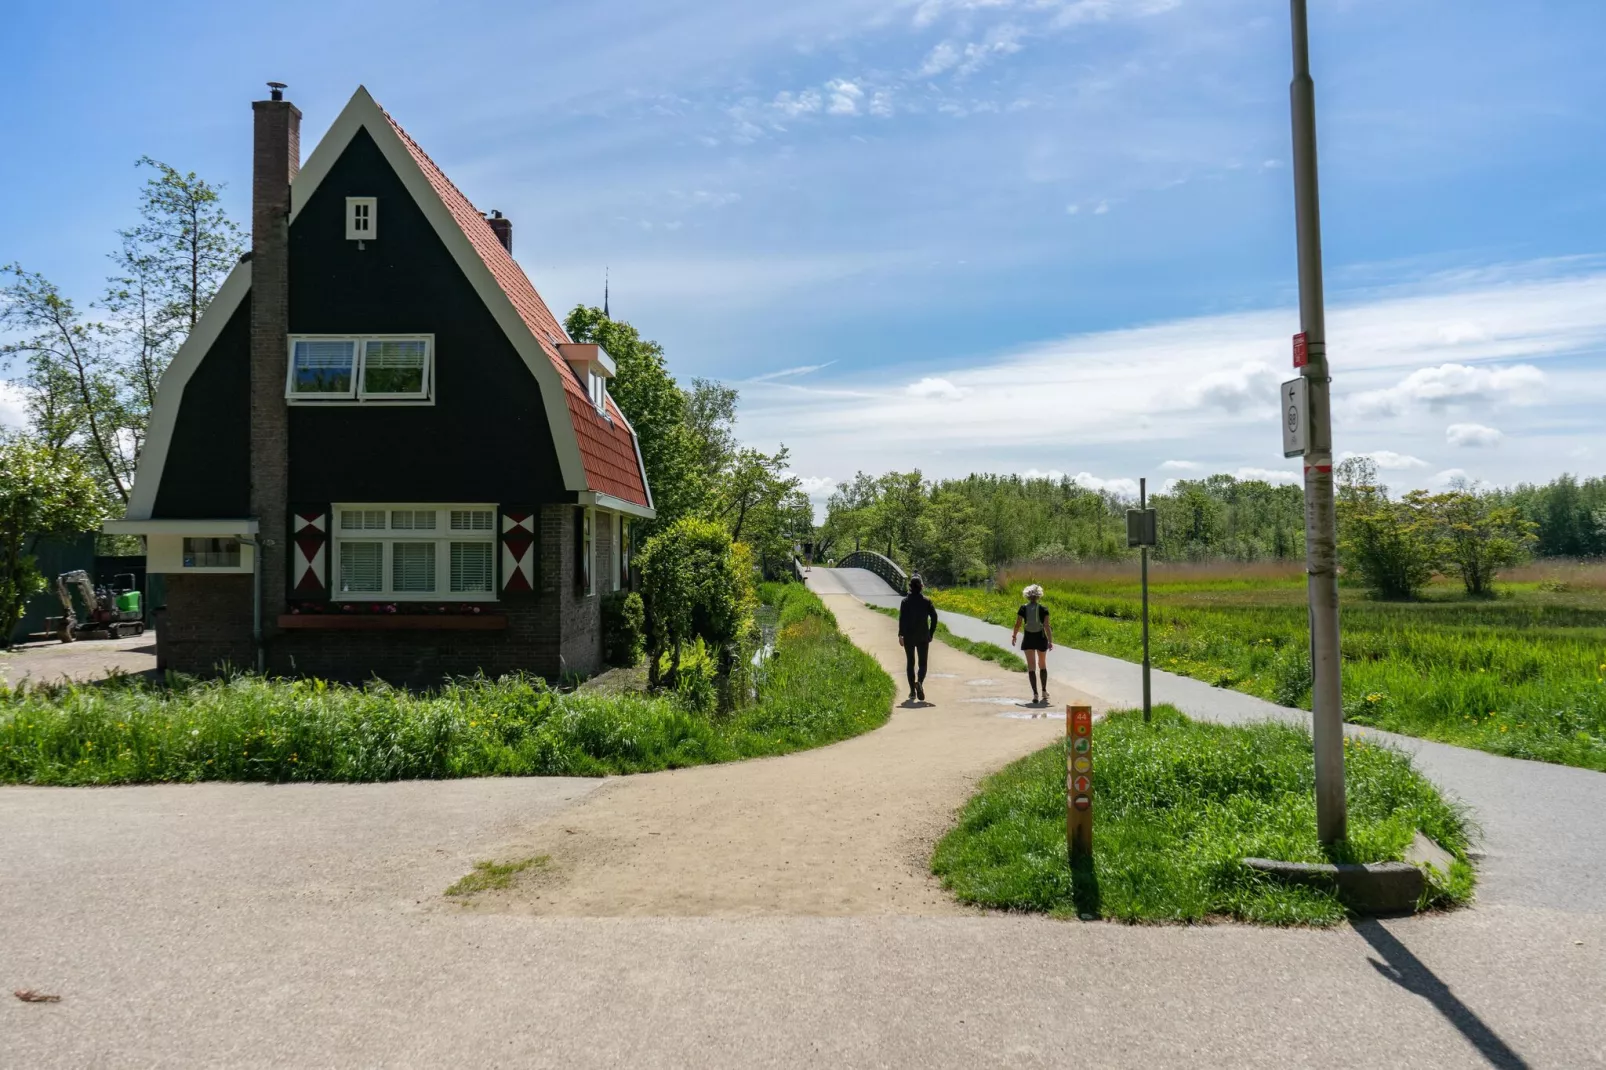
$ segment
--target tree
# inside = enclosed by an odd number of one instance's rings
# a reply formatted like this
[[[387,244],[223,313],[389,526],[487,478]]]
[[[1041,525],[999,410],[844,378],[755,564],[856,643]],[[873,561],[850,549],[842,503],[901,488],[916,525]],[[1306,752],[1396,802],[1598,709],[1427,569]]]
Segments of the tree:
[[[1413,598],[1433,576],[1436,553],[1434,521],[1428,509],[1425,492],[1415,491],[1397,503],[1389,498],[1387,488],[1378,482],[1376,465],[1369,459],[1362,457],[1342,461],[1337,470],[1338,551],[1345,570],[1357,573],[1377,597],[1403,599]]]
[[[687,394],[685,422],[697,453],[697,461],[700,472],[711,473],[722,471],[737,452],[734,431],[738,390],[716,382],[701,378],[693,378],[691,392]]]
[[[712,647],[722,648],[739,637],[752,610],[750,559],[721,523],[684,516],[649,538],[640,559],[645,620],[650,685],[675,687],[685,644],[699,638]],[[663,658],[669,656],[668,675],[661,675]]]
[[[34,549],[41,538],[77,535],[98,528],[105,518],[104,498],[77,453],[51,447],[33,436],[12,435],[0,440],[0,645],[8,645],[28,600],[46,586],[46,580],[35,568]]]
[[[921,517],[921,535],[912,555],[912,561],[926,582],[936,585],[949,585],[973,582],[986,575],[983,553],[986,531],[970,502],[962,495],[951,490],[939,489],[934,491]]]
[[[1523,518],[1518,507],[1498,504],[1491,496],[1478,494],[1466,489],[1459,489],[1425,499],[1434,521],[1440,555],[1461,575],[1467,595],[1483,596],[1492,592],[1493,581],[1498,570],[1519,563],[1536,540],[1537,524]]]

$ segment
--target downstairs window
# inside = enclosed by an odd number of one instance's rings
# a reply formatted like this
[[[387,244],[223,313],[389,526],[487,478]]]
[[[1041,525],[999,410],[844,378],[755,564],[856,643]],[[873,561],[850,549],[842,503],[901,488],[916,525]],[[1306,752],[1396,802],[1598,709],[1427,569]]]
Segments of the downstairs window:
[[[495,597],[495,506],[486,505],[352,505],[334,505],[333,559],[335,574],[332,592],[336,599],[371,600],[487,600]]]

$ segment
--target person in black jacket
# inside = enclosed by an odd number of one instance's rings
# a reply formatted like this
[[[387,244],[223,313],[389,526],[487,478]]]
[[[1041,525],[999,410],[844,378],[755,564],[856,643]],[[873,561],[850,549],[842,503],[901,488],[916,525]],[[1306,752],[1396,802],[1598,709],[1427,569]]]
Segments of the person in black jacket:
[[[937,630],[937,612],[933,603],[923,593],[923,581],[917,574],[909,578],[909,593],[902,601],[899,612],[899,641],[906,653],[906,669],[910,690],[909,701],[924,701],[923,682],[927,673],[929,645]]]

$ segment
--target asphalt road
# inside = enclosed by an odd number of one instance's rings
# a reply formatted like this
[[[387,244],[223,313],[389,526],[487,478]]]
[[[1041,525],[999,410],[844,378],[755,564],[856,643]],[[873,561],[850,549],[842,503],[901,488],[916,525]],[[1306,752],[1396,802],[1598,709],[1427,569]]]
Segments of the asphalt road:
[[[61,994],[61,1003],[26,1003],[0,996],[0,1067],[294,1066],[785,1067],[1606,1066],[1606,917],[1595,907],[1527,903],[1520,883],[1459,913],[1314,931],[1229,926],[1137,927],[1013,916],[903,917],[551,917],[463,910],[440,896],[452,880],[598,787],[590,780],[525,779],[345,786],[210,785],[98,789],[0,788],[0,986]]]

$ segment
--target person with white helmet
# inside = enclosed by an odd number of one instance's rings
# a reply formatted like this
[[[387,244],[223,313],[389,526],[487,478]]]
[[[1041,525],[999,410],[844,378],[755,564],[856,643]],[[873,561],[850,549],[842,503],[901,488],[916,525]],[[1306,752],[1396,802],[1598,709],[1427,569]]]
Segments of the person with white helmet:
[[[1047,684],[1046,653],[1054,648],[1048,608],[1042,604],[1043,587],[1032,583],[1022,591],[1026,602],[1019,607],[1011,641],[1013,647],[1019,638],[1033,692],[1033,702],[1047,703],[1049,699]]]

